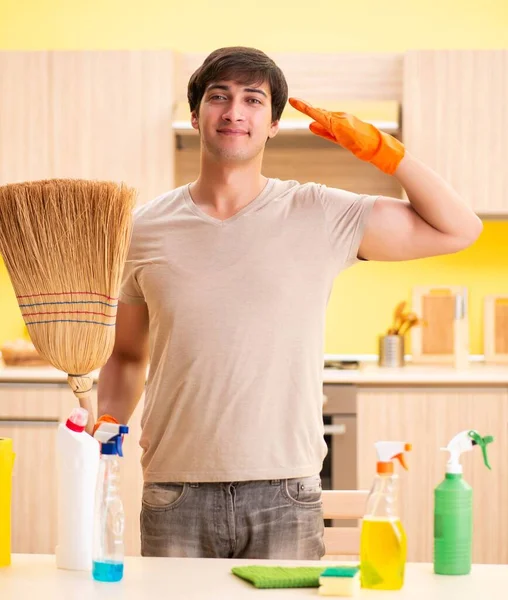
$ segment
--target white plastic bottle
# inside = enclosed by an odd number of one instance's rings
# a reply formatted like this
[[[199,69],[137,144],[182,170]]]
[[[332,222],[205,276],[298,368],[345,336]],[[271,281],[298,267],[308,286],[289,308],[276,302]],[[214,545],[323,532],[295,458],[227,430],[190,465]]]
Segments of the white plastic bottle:
[[[55,550],[57,567],[62,569],[90,571],[92,567],[93,533],[95,492],[100,456],[100,443],[85,432],[85,426],[88,420],[88,411],[80,407],[73,409],[66,423],[59,425],[57,434],[58,520],[57,546]]]
[[[120,468],[119,457],[123,457],[122,448],[123,435],[127,434],[129,430],[128,426],[119,424],[107,423],[102,423],[97,429],[94,435],[102,444],[99,472],[97,479],[97,487],[95,503],[93,565],[92,575],[95,580],[105,582],[117,582],[123,578],[124,562],[124,510],[120,492]]]

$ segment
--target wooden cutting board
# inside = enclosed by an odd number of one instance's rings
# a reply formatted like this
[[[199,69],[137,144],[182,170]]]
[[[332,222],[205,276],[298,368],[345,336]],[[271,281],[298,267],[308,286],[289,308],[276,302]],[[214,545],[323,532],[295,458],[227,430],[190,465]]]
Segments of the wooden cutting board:
[[[457,296],[462,294],[465,299],[465,326],[467,330],[467,288],[460,286],[418,286],[413,289],[412,311],[425,321],[424,325],[412,328],[411,333],[411,352],[413,362],[447,364],[455,362],[455,316]]]
[[[484,352],[485,362],[492,363],[508,363],[508,295],[489,295],[484,297]]]

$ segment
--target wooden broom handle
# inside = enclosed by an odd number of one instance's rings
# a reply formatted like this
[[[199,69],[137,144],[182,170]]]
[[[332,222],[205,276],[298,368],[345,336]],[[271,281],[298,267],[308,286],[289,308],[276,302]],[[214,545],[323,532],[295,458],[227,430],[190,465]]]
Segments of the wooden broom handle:
[[[68,375],[67,380],[72,390],[79,401],[80,406],[88,411],[89,415],[88,421],[85,429],[91,436],[93,433],[93,428],[95,424],[95,420],[91,398],[91,393],[93,386],[93,380],[91,377],[84,375],[83,376],[77,375]]]

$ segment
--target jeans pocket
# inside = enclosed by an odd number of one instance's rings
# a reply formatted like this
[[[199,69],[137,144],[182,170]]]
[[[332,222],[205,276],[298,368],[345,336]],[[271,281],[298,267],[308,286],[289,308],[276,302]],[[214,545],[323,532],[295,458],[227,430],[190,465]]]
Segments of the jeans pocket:
[[[145,483],[143,487],[142,504],[150,510],[162,511],[174,509],[184,501],[188,491],[188,485],[185,483]]]
[[[320,475],[316,475],[307,477],[287,479],[282,481],[282,491],[284,496],[293,504],[297,506],[312,508],[321,507],[322,501],[322,485]]]

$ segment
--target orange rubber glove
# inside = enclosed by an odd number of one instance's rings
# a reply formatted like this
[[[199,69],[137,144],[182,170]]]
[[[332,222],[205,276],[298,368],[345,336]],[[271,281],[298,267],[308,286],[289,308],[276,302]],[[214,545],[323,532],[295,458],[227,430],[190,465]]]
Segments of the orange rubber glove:
[[[393,174],[397,168],[405,153],[405,149],[402,143],[392,136],[380,131],[374,126],[359,119],[352,115],[342,112],[333,112],[313,107],[304,101],[289,97],[289,102],[292,107],[312,118],[314,122],[310,124],[309,129],[315,134],[340,145],[351,152],[358,158],[372,164],[387,174]]]
[[[115,418],[108,414],[105,414],[100,417],[99,417],[94,426],[93,429],[92,435],[94,434],[101,423],[110,423],[119,424],[119,423]]]

